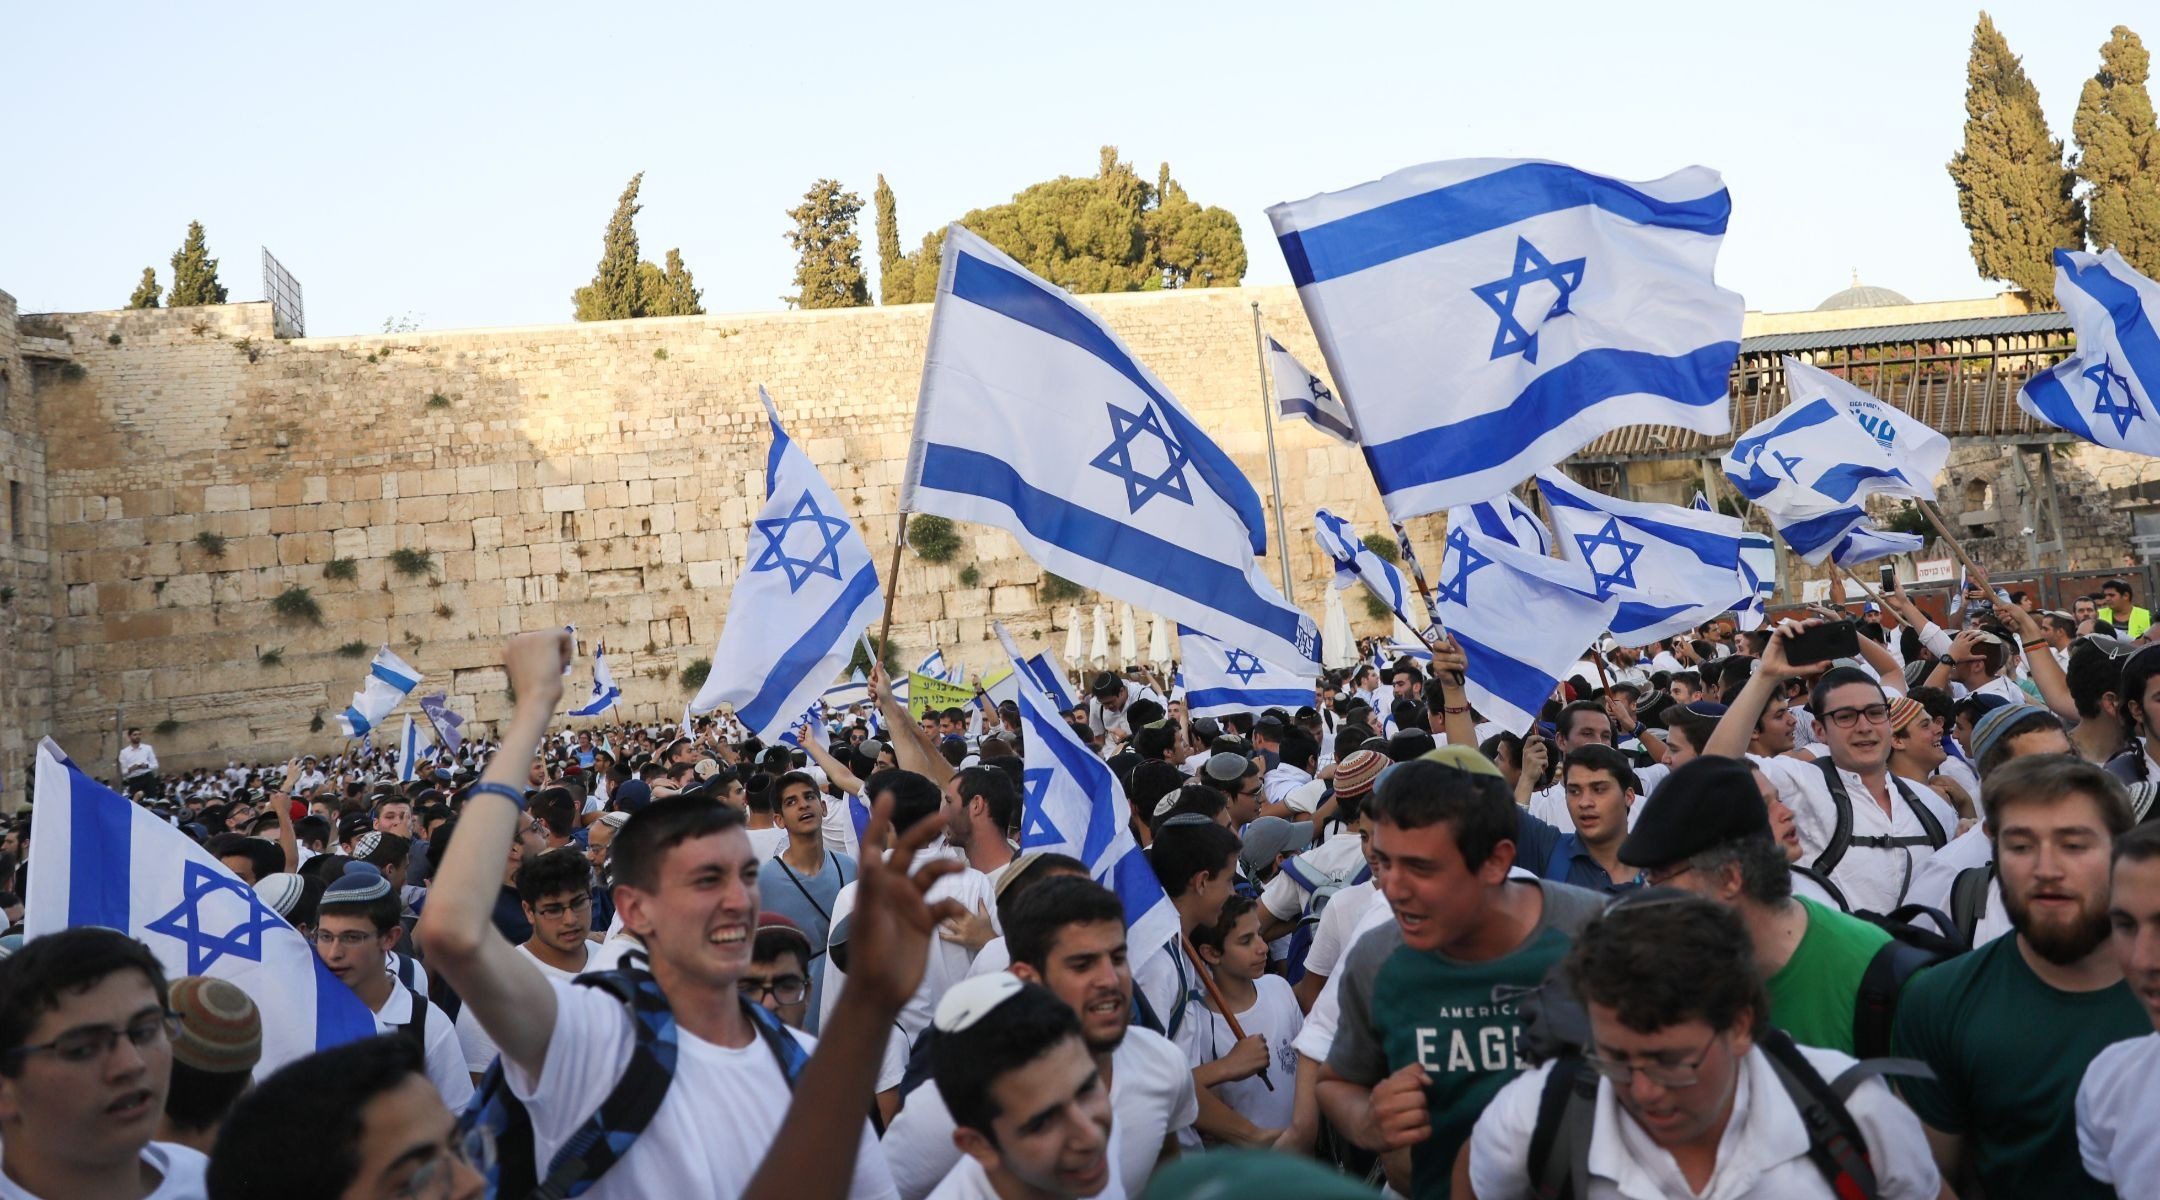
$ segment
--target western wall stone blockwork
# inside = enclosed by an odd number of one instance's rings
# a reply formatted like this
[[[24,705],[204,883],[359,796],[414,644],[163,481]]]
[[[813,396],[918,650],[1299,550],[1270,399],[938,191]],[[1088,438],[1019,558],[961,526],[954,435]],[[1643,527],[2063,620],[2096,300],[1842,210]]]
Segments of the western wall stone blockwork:
[[[267,305],[49,315],[80,372],[40,393],[36,427],[48,446],[53,591],[16,600],[50,624],[51,723],[78,758],[109,761],[116,714],[147,727],[177,722],[155,740],[169,764],[195,764],[335,747],[335,725],[310,733],[345,705],[377,643],[389,643],[470,716],[492,721],[506,712],[499,641],[515,631],[575,623],[585,644],[604,637],[631,717],[672,719],[688,697],[677,675],[715,644],[762,490],[767,430],[754,388],[767,385],[789,430],[826,474],[885,566],[930,311],[924,306],[277,341]],[[1267,467],[1250,303],[1261,302],[1270,330],[1309,365],[1321,359],[1289,288],[1088,298],[1264,491]],[[978,670],[997,661],[990,620],[1002,620],[1025,643],[1062,642],[1067,603],[1039,602],[1040,572],[1003,533],[962,525],[966,549],[942,566],[903,557],[893,637],[908,662],[936,643]],[[1277,428],[1297,599],[1318,616],[1328,569],[1311,538],[1312,509],[1324,504],[1370,530],[1384,528],[1377,496],[1352,451],[1299,424]],[[299,587],[320,607],[320,623],[275,613],[272,600]],[[398,551],[426,551],[429,567],[409,576],[392,565]],[[355,577],[333,579],[325,568],[348,558]],[[1439,545],[1419,529],[1420,548],[1436,566]],[[973,588],[957,581],[969,564],[981,576]],[[1352,600],[1360,631],[1378,631]],[[8,729],[38,731],[36,715]]]

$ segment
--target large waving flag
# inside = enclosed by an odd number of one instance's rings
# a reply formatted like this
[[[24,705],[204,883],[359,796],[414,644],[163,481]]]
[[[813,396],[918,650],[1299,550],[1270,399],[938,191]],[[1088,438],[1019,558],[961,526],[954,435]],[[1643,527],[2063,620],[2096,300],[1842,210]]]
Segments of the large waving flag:
[[[1266,340],[1268,362],[1279,415],[1286,420],[1302,420],[1339,441],[1351,445],[1357,444],[1357,437],[1348,412],[1324,381],[1302,364],[1271,335]]]
[[[1449,511],[1449,524],[1470,523],[1487,536],[1502,540],[1541,555],[1550,555],[1553,544],[1552,533],[1530,507],[1511,491],[1493,500],[1453,507]]]
[[[1349,523],[1323,508],[1315,511],[1315,539],[1335,565],[1335,587],[1345,590],[1360,580],[1407,626],[1415,630],[1419,624],[1410,618],[1409,589],[1402,572],[1393,564],[1382,558],[1363,542]]]
[[[449,753],[456,754],[462,745],[461,727],[465,719],[447,706],[447,694],[438,694],[421,698],[419,707],[430,723],[438,740]]]
[[[347,738],[364,737],[392,711],[421,681],[422,675],[384,645],[375,657],[361,691],[354,694],[351,704],[337,716],[343,736]]]
[[[1787,356],[1783,362],[1792,403],[1742,435],[1723,459],[1723,470],[1743,495],[1766,512],[1794,552],[1811,564],[1820,564],[1867,515],[1862,501],[1871,494],[1935,499],[1932,479],[1945,468],[1950,447],[1947,437],[1835,376]]]
[[[1086,865],[1092,878],[1118,894],[1124,908],[1132,964],[1136,969],[1180,934],[1179,918],[1130,830],[1130,803],[1111,768],[1074,734],[1064,715],[1042,689],[1001,627],[998,632],[1020,682],[1019,706],[1024,730],[1023,804],[1020,846],[1023,851],[1040,850],[1068,854]]]
[[[2111,247],[2098,254],[2056,250],[2056,297],[2076,330],[2076,353],[2025,383],[2018,396],[2020,407],[2037,418],[2099,445],[2160,457],[2160,337],[2154,322],[2160,319],[2160,284],[2136,271]]]
[[[1227,715],[1242,712],[1259,713],[1272,706],[1292,710],[1314,704],[1315,674],[1308,668],[1282,668],[1269,663],[1249,651],[1233,647],[1186,627],[1180,629],[1189,716],[1197,718]]]
[[[1024,672],[1040,687],[1061,712],[1069,713],[1079,706],[1079,701],[1068,684],[1065,667],[1048,649],[1023,663]]]
[[[1601,594],[1590,568],[1582,563],[1540,556],[1462,524],[1449,529],[1443,562],[1434,594],[1441,621],[1466,656],[1466,693],[1481,716],[1520,736],[1531,727],[1541,707],[1585,651],[1610,625],[1621,601],[1615,596]]]
[[[1093,312],[955,223],[948,231],[900,508],[1005,528],[1047,571],[1261,653],[1280,663],[1317,663],[1318,631],[1312,619],[1283,598],[1259,567],[1268,536],[1257,492],[1236,466]]]
[[[746,568],[736,582],[708,678],[689,707],[688,715],[705,715],[725,702],[752,737],[769,742],[800,719],[845,667],[858,637],[883,607],[883,594],[868,549],[845,509],[810,459],[783,429],[769,395],[759,388],[773,435],[767,461],[767,500],[751,528]]]
[[[101,926],[121,931],[147,945],[171,978],[201,974],[228,980],[248,993],[261,1013],[263,1041],[258,1077],[309,1053],[376,1034],[373,1016],[352,991],[321,965],[308,940],[261,901],[252,888],[176,828],[90,778],[49,739],[39,744],[25,920],[25,936],[35,937],[72,927]]]
[[[1745,601],[1750,591],[1739,578],[1741,523],[1739,519],[1670,505],[1619,500],[1587,489],[1556,469],[1538,473],[1539,487],[1558,530],[1564,557],[1589,566],[1596,589],[1621,601],[1609,629],[1625,645],[1642,645],[1694,628]]]
[[[1486,500],[1617,427],[1667,423],[1715,436],[1729,431],[1727,380],[1739,348],[1744,301],[1714,283],[1714,265],[1731,207],[1718,173],[1696,166],[1650,182],[1624,182],[1546,161],[1487,159],[1423,164],[1359,186],[1273,207],[1268,213],[1328,366],[1363,442],[1368,463],[1393,520]]]
[[[1921,535],[1898,533],[1876,529],[1870,522],[1864,521],[1847,533],[1831,551],[1830,558],[1836,564],[1847,569],[1884,558],[1916,552],[1923,547],[1925,540]]]
[[[605,661],[604,641],[597,641],[594,655],[592,688],[585,703],[569,712],[569,716],[584,717],[601,715],[619,702],[622,693]]]

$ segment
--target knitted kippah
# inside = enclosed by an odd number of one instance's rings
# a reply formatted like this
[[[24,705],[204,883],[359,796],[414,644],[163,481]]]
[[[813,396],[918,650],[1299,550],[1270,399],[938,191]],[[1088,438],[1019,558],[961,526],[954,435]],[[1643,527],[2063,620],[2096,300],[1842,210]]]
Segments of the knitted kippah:
[[[391,887],[387,879],[372,865],[360,862],[348,862],[342,875],[328,886],[320,903],[326,905],[369,903],[391,895]]]
[[[226,980],[202,976],[188,976],[171,982],[167,1005],[180,1019],[180,1029],[172,1044],[174,1060],[202,1071],[220,1074],[250,1073],[261,1057],[262,1026],[259,1010],[243,989]]]

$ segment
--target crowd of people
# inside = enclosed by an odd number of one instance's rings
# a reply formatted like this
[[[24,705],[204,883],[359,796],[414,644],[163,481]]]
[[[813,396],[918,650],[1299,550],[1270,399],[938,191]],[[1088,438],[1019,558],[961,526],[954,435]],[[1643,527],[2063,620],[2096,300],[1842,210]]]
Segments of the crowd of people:
[[[1899,589],[1742,632],[1729,617],[1650,647],[1598,646],[1523,736],[1481,722],[1449,641],[1320,676],[1309,706],[1194,718],[1166,676],[1091,672],[1069,725],[1114,773],[1178,934],[1158,946],[1129,943],[1129,888],[1029,836],[1030,737],[1012,704],[911,713],[877,670],[869,704],[768,746],[721,717],[661,727],[559,720],[567,634],[523,634],[504,650],[514,713],[497,729],[405,771],[384,749],[172,773],[132,730],[110,776],[127,796],[183,829],[312,943],[324,969],[372,1011],[379,1034],[260,1072],[262,1013],[231,981],[169,973],[139,941],[91,926],[20,940],[31,823],[19,818],[0,844],[12,930],[0,966],[0,1197],[858,1196],[927,1199],[1218,1195],[1237,1185],[1301,1196],[1526,1197],[2071,1197],[2151,1194],[2160,1159],[2160,772],[2160,652],[2126,582],[2061,612],[2038,612],[1976,577],[1946,629]]]

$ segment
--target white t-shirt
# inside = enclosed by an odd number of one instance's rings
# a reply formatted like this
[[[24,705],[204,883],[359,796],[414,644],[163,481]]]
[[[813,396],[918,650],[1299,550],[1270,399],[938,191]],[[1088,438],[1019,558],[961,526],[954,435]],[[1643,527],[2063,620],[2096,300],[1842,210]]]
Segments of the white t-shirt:
[[[1741,1200],[1746,1197],[1775,1197],[1781,1200],[1836,1197],[1818,1167],[1808,1158],[1809,1140],[1798,1110],[1777,1078],[1764,1050],[1749,1051],[1735,1091],[1733,1112],[1717,1148],[1717,1165],[1702,1191],[1691,1190],[1676,1162],[1618,1104],[1609,1081],[1599,1080],[1587,1166],[1591,1179],[1584,1200],[1619,1200],[1623,1197],[1687,1196],[1699,1200]],[[1942,1184],[1919,1119],[1878,1079],[1862,1081],[1845,1103],[1865,1142],[1883,1200],[1936,1200]],[[1525,1165],[1545,1079],[1552,1068],[1549,1063],[1522,1074],[1503,1087],[1480,1116],[1469,1142],[1471,1184],[1479,1200],[1522,1200],[1535,1194]],[[1834,1079],[1855,1060],[1835,1051],[1802,1046],[1801,1052],[1825,1079]]]
[[[826,792],[822,797],[826,806],[825,816],[822,821],[822,833],[827,849],[859,859],[858,842],[848,797],[835,797]]]
[[[455,1031],[468,1071],[473,1074],[484,1073],[498,1056],[499,1050],[493,1038],[481,1027],[470,1005],[462,1007],[454,1023]],[[546,978],[568,982],[583,972],[600,969],[592,965],[600,949],[600,944],[587,943],[586,966],[577,971],[565,971],[542,961],[522,944],[516,949],[530,959]]]
[[[785,828],[775,826],[761,829],[746,829],[753,853],[760,862],[767,861],[785,849],[789,838]]]
[[[930,1024],[937,1002],[952,985],[969,977],[973,956],[963,945],[938,936],[931,940],[925,976],[916,993],[904,1007],[896,1020],[910,1041]],[[949,898],[957,900],[967,912],[987,911],[995,928],[996,899],[994,885],[988,875],[963,864],[961,870],[937,880],[925,895],[931,904]],[[819,965],[824,975],[820,997],[819,1027],[829,1021],[847,976],[828,953]],[[830,920],[836,927],[851,914],[858,888],[852,879],[835,893]],[[958,857],[960,853],[945,847],[942,839],[917,855],[913,865],[917,869],[938,857]]]
[[[208,1158],[194,1149],[177,1144],[152,1141],[146,1144],[141,1154],[142,1161],[161,1176],[160,1184],[143,1200],[203,1200],[206,1195],[205,1176]],[[0,1200],[46,1200],[22,1188],[0,1172]],[[54,1197],[49,1200],[67,1200],[62,1197]]]
[[[674,1196],[737,1196],[746,1187],[778,1135],[792,1092],[762,1034],[753,1032],[748,1044],[734,1049],[706,1041],[680,1029],[675,1076],[658,1111],[631,1149],[585,1194],[588,1200]],[[636,1040],[629,1015],[616,997],[598,989],[550,980],[558,1013],[539,1078],[528,1076],[515,1062],[504,1060],[505,1076],[514,1094],[527,1106],[533,1123],[536,1161],[546,1163],[601,1105],[625,1071]],[[883,1155],[865,1119],[850,1194],[854,1198],[896,1197]],[[816,1039],[788,1030],[807,1053]]]
[[[979,1163],[972,1157],[963,1155],[944,1179],[929,1195],[928,1200],[1000,1200]],[[1114,1121],[1107,1148],[1108,1176],[1105,1187],[1088,1200],[1126,1200],[1126,1194],[1119,1176],[1118,1133]]]
[[[2160,1074],[2160,1033],[2111,1044],[2090,1062],[2076,1096],[2076,1124],[2080,1154],[2086,1173],[2099,1182],[2116,1186],[2123,1195],[2131,1195],[2130,1184],[2142,1178],[2148,1186],[2160,1178],[2160,1104],[2156,1104],[2152,1081]]]
[[[1133,972],[1134,989],[1146,1002],[1149,1009],[1166,1030],[1175,1030],[1170,1036],[1189,1063],[1200,1061],[1201,1030],[1204,1023],[1197,1019],[1204,1008],[1204,985],[1200,982],[1199,967],[1185,954],[1181,945],[1174,943],[1150,954]]]
[[[1294,1042],[1294,1047],[1299,1054],[1321,1063],[1326,1062],[1339,1026],[1340,1014],[1340,972],[1330,975],[1310,1010]],[[1342,949],[1343,955],[1368,933],[1394,921],[1391,905],[1382,902],[1368,904],[1364,912],[1354,923]]]
[[[1216,1094],[1230,1107],[1262,1129],[1286,1129],[1292,1121],[1299,1058],[1293,1043],[1303,1024],[1303,1015],[1290,985],[1278,975],[1263,975],[1255,980],[1256,1003],[1236,1015],[1245,1035],[1265,1037],[1270,1054],[1266,1083],[1258,1076],[1215,1085]],[[1237,1043],[1223,1015],[1207,1008],[1191,1015],[1205,1020],[1203,1053],[1195,1068],[1228,1053]]]
[[[1191,1126],[1198,1116],[1198,1101],[1187,1057],[1158,1033],[1132,1026],[1112,1055],[1111,1100],[1114,1116],[1113,1143],[1118,1161],[1117,1175],[1129,1188],[1144,1188],[1167,1137]],[[923,1200],[945,1179],[962,1156],[951,1140],[955,1123],[933,1081],[911,1091],[887,1131],[883,1146],[901,1200]]]
[[[1321,882],[1349,878],[1357,873],[1364,861],[1363,839],[1355,832],[1335,834],[1295,858],[1264,886],[1259,905],[1278,920],[1291,920],[1300,916],[1310,901],[1311,893],[1297,876],[1302,874],[1307,881]]]
[[[1951,896],[1957,876],[1966,868],[1984,868],[1992,863],[1993,844],[1987,837],[1983,826],[1975,825],[1934,854],[1915,871],[1907,902],[1932,907],[1951,917]],[[1974,949],[2013,930],[1996,880],[1988,884],[1986,905],[1973,933]],[[1957,937],[1955,931],[1944,931]]]
[[[977,953],[969,969],[969,977],[984,975],[1008,969],[1011,964],[1009,948],[1004,937],[999,936],[986,943]]]
[[[1378,896],[1374,880],[1368,879],[1339,890],[1323,909],[1305,960],[1305,970],[1328,978],[1335,974],[1342,956],[1348,949],[1348,936]]]
[[[441,1009],[397,982],[393,974],[389,996],[382,1008],[373,1013],[378,1033],[393,1033],[413,1020],[415,1000],[427,1007],[423,1034],[426,1074],[452,1112],[460,1112],[475,1092],[453,1020]]]
[[[1936,851],[1924,843],[1884,849],[1852,844],[1830,875],[1855,911],[1890,912],[1907,899],[1912,877]],[[1824,774],[1816,763],[1784,756],[1748,756],[1761,767],[1793,814],[1804,852],[1802,862],[1812,865],[1823,852],[1836,825],[1836,811]],[[1838,769],[1852,806],[1852,837],[1917,837],[1927,832],[1915,812],[1885,776],[1893,803],[1887,813],[1854,772]],[[1903,780],[1915,799],[1932,813],[1946,835],[1954,833],[1958,822],[1953,809],[1922,781]]]

